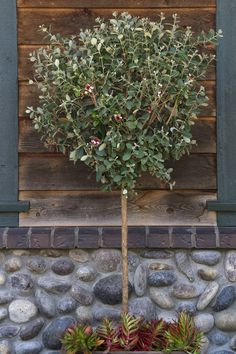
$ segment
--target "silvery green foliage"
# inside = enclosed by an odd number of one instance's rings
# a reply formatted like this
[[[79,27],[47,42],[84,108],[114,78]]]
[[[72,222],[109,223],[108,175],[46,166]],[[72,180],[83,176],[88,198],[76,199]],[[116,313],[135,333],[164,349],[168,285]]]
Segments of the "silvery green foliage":
[[[196,81],[203,79],[207,68],[214,56],[204,49],[210,44],[215,44],[219,34],[211,30],[206,34],[194,35],[190,28],[180,30],[178,17],[174,14],[172,23],[168,23],[162,13],[158,22],[153,22],[146,18],[133,17],[127,13],[118,14],[114,13],[113,18],[106,22],[99,18],[92,30],[81,30],[78,35],[65,38],[58,34],[54,35],[42,25],[41,30],[46,33],[51,44],[46,48],[41,48],[31,54],[30,60],[34,62],[35,78],[31,83],[37,85],[41,92],[38,107],[28,107],[27,112],[33,120],[35,129],[39,131],[46,145],[54,145],[62,152],[69,155],[75,163],[79,159],[96,171],[97,181],[104,183],[104,189],[118,188],[133,189],[137,178],[146,171],[171,185],[171,169],[166,168],[166,162],[171,159],[177,160],[190,150],[193,143],[191,129],[201,106],[206,106],[208,101],[204,87],[199,85]]]

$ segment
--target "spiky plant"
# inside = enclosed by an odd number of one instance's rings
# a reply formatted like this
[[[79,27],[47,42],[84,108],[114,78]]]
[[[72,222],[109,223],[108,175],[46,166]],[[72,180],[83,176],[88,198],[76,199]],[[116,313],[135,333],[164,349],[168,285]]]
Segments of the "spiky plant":
[[[102,324],[98,326],[97,330],[96,330],[98,335],[103,341],[102,346],[101,344],[101,349],[106,350],[104,351],[108,352],[120,349],[117,327],[114,327],[114,326],[113,322],[108,319],[105,318],[102,323]]]
[[[138,341],[135,350],[138,351],[142,351],[161,350],[165,348],[166,348],[166,339],[164,338],[164,334],[167,327],[167,323],[161,319],[160,320],[144,321],[140,327],[138,334]]]
[[[103,321],[102,325],[98,327],[97,332],[104,341],[104,346],[108,352],[111,351],[119,350],[132,351],[136,346],[138,342],[139,338],[138,333],[139,335],[140,324],[141,326],[142,319],[138,317],[135,317],[127,313],[123,313],[121,319],[121,321],[118,326],[114,327],[113,323],[106,319]]]
[[[146,321],[140,317],[136,317],[126,313],[122,315],[120,322],[115,328],[113,323],[106,318],[101,325],[97,328],[97,332],[100,338],[104,341],[101,347],[106,352],[110,352],[122,350],[123,351],[142,351],[161,350],[166,348],[166,339],[164,338],[164,334],[168,324],[161,320]]]
[[[86,326],[79,325],[67,329],[63,339],[61,341],[65,350],[67,354],[75,354],[79,352],[81,352],[85,354],[91,354],[93,350],[100,346],[103,342],[103,340],[99,337],[97,333],[93,331],[92,327],[88,326]]]
[[[179,316],[178,320],[173,323],[169,323],[168,329],[165,334],[165,337],[167,341],[167,346],[165,350],[166,353],[170,353],[174,351],[183,351],[188,354],[200,354],[201,343],[203,338],[203,333],[198,331],[194,323],[193,319],[188,313],[182,312]]]
[[[136,317],[131,315],[127,313],[126,313],[122,315],[122,319],[120,324],[118,327],[119,342],[122,349],[128,351],[129,351],[133,350],[136,346],[138,342],[139,338],[139,332],[142,321],[141,317]]]

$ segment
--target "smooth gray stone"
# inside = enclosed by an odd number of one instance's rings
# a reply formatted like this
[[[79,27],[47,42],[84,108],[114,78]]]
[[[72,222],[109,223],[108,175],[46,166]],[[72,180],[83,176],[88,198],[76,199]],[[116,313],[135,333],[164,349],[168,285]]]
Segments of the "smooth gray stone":
[[[221,259],[221,253],[218,251],[214,251],[202,250],[200,251],[193,251],[191,254],[191,256],[194,262],[210,266],[214,266],[214,265],[218,264]]]
[[[44,329],[42,337],[43,345],[48,349],[57,349],[55,350],[61,349],[62,345],[61,340],[67,328],[68,328],[76,324],[76,320],[72,317],[66,316],[64,317],[58,318],[54,320]]]
[[[16,273],[12,275],[9,277],[8,282],[11,288],[23,294],[27,294],[31,292],[33,290],[34,286],[33,280],[29,274],[20,273]]]
[[[215,330],[209,334],[208,333],[208,337],[213,344],[220,346],[226,344],[230,339],[229,335],[226,333],[222,332],[218,330]]]
[[[173,257],[174,253],[172,251],[168,251],[162,250],[164,251],[160,251],[148,250],[150,251],[145,251],[141,252],[140,256],[145,257],[143,258],[156,259],[168,259]]]
[[[236,251],[230,251],[226,253],[225,260],[225,272],[226,276],[229,281],[234,282],[236,281]]]
[[[193,282],[195,278],[194,275],[192,268],[192,267],[188,253],[185,251],[176,251],[175,254],[175,260],[177,267],[181,273],[183,273],[189,280],[189,281]]]
[[[195,315],[197,310],[196,307],[195,303],[191,302],[180,302],[177,306],[177,311],[178,313],[185,312],[186,312],[192,316]]]
[[[15,272],[21,269],[22,265],[22,261],[21,261],[20,257],[16,257],[16,256],[14,257],[10,257],[10,258],[6,260],[5,265],[5,271],[10,273],[11,272]]]
[[[203,311],[210,303],[215,297],[217,293],[219,288],[219,284],[218,283],[214,281],[209,283],[201,295],[199,299],[197,304],[197,308],[199,311]]]
[[[151,300],[147,297],[138,298],[130,300],[129,305],[129,312],[134,315],[142,317],[148,320],[155,319],[156,317],[156,311],[155,306]]]
[[[71,291],[71,296],[82,305],[83,305],[87,306],[92,304],[94,300],[94,295],[91,289],[91,287],[83,285],[82,286],[79,282],[75,282],[72,286]]]
[[[22,327],[20,331],[20,338],[23,340],[28,340],[33,338],[37,336],[41,330],[44,325],[45,322],[43,318],[38,318],[33,321],[23,326]]]
[[[95,264],[95,268],[100,272],[112,272],[116,270],[118,266],[121,262],[121,253],[119,250],[105,249],[100,249],[93,252],[92,257],[93,260]]]
[[[101,279],[95,284],[94,288],[94,292],[95,296],[99,299],[105,304],[113,305],[118,304],[122,302],[122,279],[121,275],[117,274],[113,274],[115,275],[110,275]],[[130,295],[132,291],[132,287],[130,283],[129,282],[129,293]]]
[[[43,257],[39,256],[32,256],[28,258],[26,265],[29,270],[33,273],[41,274],[45,272],[47,268],[47,263]]]
[[[88,265],[81,265],[78,269],[76,273],[76,276],[81,280],[87,282],[92,281],[96,279],[97,273],[92,266]]]
[[[60,313],[65,314],[69,313],[75,310],[77,306],[77,302],[72,297],[68,296],[67,297],[60,299],[57,304],[57,308]]]
[[[100,307],[99,308],[95,308],[92,313],[95,320],[99,321],[103,321],[104,318],[108,318],[108,319],[116,321],[120,320],[121,312],[120,310],[112,308]]]
[[[14,296],[12,292],[8,290],[0,290],[0,305],[3,305],[8,303],[14,299]]]
[[[140,264],[137,268],[134,274],[134,288],[136,295],[140,297],[144,295],[146,291],[147,285],[147,270],[146,265],[142,264]]]
[[[5,326],[0,326],[0,339],[6,339],[14,337],[18,334],[20,328],[19,326],[9,325],[3,325]]]
[[[204,333],[208,333],[214,326],[214,318],[212,314],[206,313],[198,313],[194,318],[195,325],[199,331],[203,332]]]
[[[73,262],[69,259],[63,258],[65,259],[59,259],[54,262],[51,267],[52,271],[57,274],[60,275],[66,275],[71,274],[74,270],[75,266]]]
[[[183,283],[180,283],[176,285],[175,284],[172,290],[172,295],[177,298],[180,299],[191,299],[199,296],[200,291],[193,285],[191,285]]]
[[[173,271],[153,271],[149,273],[148,278],[148,282],[149,286],[160,287],[169,286],[175,283],[177,279],[177,278]]]
[[[45,276],[38,279],[38,285],[45,290],[50,293],[55,294],[61,295],[63,293],[67,292],[71,287],[71,282],[67,281],[69,280],[64,280],[51,277],[47,277]]]
[[[44,315],[48,318],[53,318],[56,314],[56,307],[54,298],[47,293],[43,290],[41,289],[37,289],[35,295],[36,303],[40,313]]]
[[[18,343],[15,346],[15,354],[37,354],[41,352],[42,348],[42,344],[40,342],[34,341],[30,341],[32,342]]]
[[[233,304],[236,298],[236,294],[235,287],[231,285],[224,287],[217,296],[215,302],[212,307],[213,311],[218,312],[226,309]]]
[[[215,326],[219,329],[225,331],[236,331],[236,313],[235,311],[225,310],[215,314]]]

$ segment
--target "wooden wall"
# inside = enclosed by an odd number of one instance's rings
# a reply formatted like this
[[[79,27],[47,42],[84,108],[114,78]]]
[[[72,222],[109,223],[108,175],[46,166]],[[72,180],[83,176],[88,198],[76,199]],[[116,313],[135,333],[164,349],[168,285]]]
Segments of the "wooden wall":
[[[27,58],[30,52],[44,43],[41,34],[37,31],[40,24],[51,25],[53,31],[67,35],[76,33],[81,27],[90,26],[94,23],[94,19],[99,16],[109,18],[114,10],[123,11],[128,10],[131,14],[150,17],[155,20],[161,11],[165,13],[167,17],[175,13],[179,14],[183,26],[191,25],[194,31],[206,30],[215,26],[215,0],[34,0],[18,0],[19,89],[19,160],[20,164],[19,175],[20,188],[19,195],[20,200],[30,200],[31,208],[29,212],[20,214],[20,226],[64,225],[68,226],[81,225],[120,225],[120,201],[118,192],[104,193],[100,191],[93,174],[81,164],[75,166],[60,154],[49,152],[45,149],[36,132],[32,129],[30,120],[25,115],[26,106],[37,104],[37,93],[34,87],[28,85],[27,81],[32,75],[31,64]],[[137,184],[138,193],[129,200],[129,225],[210,225],[215,224],[215,214],[206,210],[206,200],[216,198],[216,145],[215,122],[215,72],[214,67],[209,70],[207,79],[204,83],[211,103],[202,112],[197,123],[194,128],[194,135],[198,143],[190,155],[175,164],[175,173],[176,187],[174,191],[170,191],[157,180],[145,175]]]

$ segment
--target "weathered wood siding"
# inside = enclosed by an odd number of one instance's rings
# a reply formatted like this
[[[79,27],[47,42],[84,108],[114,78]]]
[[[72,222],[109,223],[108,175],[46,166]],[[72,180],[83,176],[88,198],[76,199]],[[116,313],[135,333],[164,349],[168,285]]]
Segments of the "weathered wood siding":
[[[81,164],[75,166],[59,153],[46,150],[37,134],[31,126],[31,122],[25,115],[25,106],[37,104],[37,91],[35,87],[28,85],[27,81],[32,75],[31,64],[28,59],[29,53],[36,48],[45,44],[41,35],[38,31],[39,24],[51,25],[53,31],[68,35],[76,33],[80,27],[92,26],[95,18],[99,16],[109,18],[114,10],[121,11],[128,10],[131,14],[149,17],[156,20],[160,12],[164,12],[167,17],[175,13],[179,14],[183,26],[191,25],[194,31],[207,30],[215,26],[215,0],[57,0],[18,0],[18,19],[19,79],[19,152],[20,172],[19,176],[20,200],[28,199],[32,202],[30,212],[20,214],[20,226],[59,225],[120,225],[120,201],[118,192],[106,193],[99,191],[99,186],[95,181],[93,173]],[[137,183],[137,194],[130,199],[129,206],[129,225],[211,225],[215,223],[215,213],[206,211],[205,200],[215,199],[216,193],[216,176],[215,91],[215,69],[210,67],[205,84],[210,99],[209,106],[202,110],[200,117],[194,128],[194,135],[199,144],[192,151],[190,155],[175,164],[174,177],[177,183],[174,191],[170,191],[159,181],[145,174]]]

